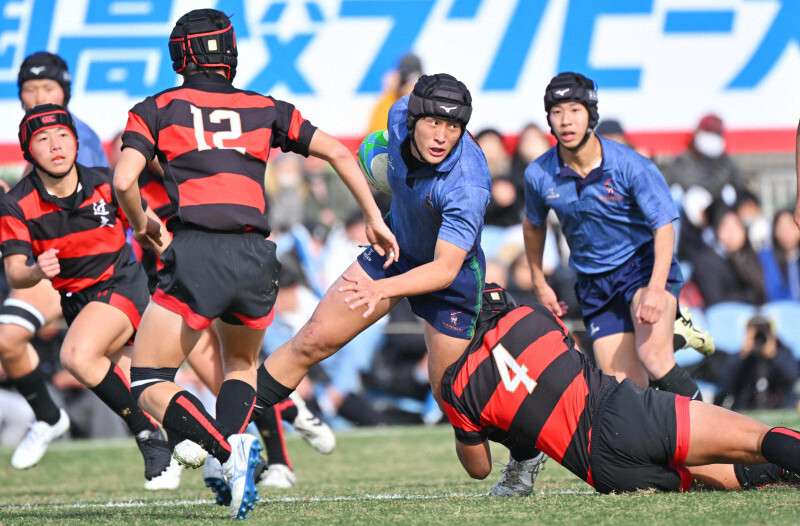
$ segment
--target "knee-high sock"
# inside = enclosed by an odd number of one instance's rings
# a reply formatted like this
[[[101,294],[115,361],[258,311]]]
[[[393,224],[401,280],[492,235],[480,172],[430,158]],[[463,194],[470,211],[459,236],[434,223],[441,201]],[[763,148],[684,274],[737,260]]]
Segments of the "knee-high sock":
[[[146,430],[152,430],[157,429],[157,424],[141,410],[131,394],[129,385],[122,371],[113,361],[106,375],[97,386],[90,388],[101,400],[124,420],[134,435]]]

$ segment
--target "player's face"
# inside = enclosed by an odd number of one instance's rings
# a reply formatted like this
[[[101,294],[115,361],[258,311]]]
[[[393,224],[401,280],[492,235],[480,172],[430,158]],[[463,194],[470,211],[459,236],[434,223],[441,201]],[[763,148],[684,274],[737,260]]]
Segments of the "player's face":
[[[582,141],[588,129],[589,119],[589,112],[583,104],[576,102],[565,102],[553,106],[550,111],[549,115],[550,123],[560,144],[567,147],[575,147]]]
[[[49,174],[57,178],[62,177],[68,173],[74,165],[77,152],[77,143],[70,130],[64,127],[57,127],[39,131],[31,140],[31,153],[39,165]]]
[[[64,93],[60,84],[54,80],[50,79],[32,79],[24,82],[21,88],[20,97],[23,107],[27,110],[34,108],[36,106],[44,104],[54,104],[63,106],[64,98]]]
[[[441,119],[436,117],[424,117],[416,122],[414,133],[415,140],[419,153],[415,148],[411,148],[413,155],[423,161],[433,164],[441,163],[449,154],[457,144],[462,134],[462,128],[460,123]]]

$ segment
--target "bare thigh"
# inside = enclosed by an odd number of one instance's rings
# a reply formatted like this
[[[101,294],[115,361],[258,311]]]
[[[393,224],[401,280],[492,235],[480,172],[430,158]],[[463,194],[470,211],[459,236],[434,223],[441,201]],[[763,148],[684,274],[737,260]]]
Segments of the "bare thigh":
[[[767,461],[761,453],[761,442],[770,428],[768,425],[753,419],[718,406],[697,401],[690,401],[690,442],[686,465],[691,466],[720,463],[760,464]]]
[[[337,290],[346,282],[340,276],[321,299],[310,319],[291,340],[278,347],[265,361],[266,367],[272,376],[280,383],[291,388],[296,387],[308,371],[310,367],[336,352],[366,328],[385,315],[399,302],[402,298],[384,299],[378,304],[372,314],[366,318],[362,315],[365,309],[359,308],[352,310],[344,300],[350,293]],[[354,262],[345,272],[349,276],[372,280],[358,263]]]

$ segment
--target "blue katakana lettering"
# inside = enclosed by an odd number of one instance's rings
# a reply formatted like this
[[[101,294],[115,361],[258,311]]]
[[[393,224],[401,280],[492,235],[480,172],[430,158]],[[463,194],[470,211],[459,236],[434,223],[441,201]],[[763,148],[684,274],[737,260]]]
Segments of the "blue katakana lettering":
[[[371,0],[342,0],[339,16],[343,18],[374,17],[387,17],[393,20],[392,28],[369,68],[357,91],[359,93],[371,93],[380,92],[382,75],[395,67],[399,58],[405,53],[410,51],[435,4],[435,0],[400,0],[389,2],[375,2]]]

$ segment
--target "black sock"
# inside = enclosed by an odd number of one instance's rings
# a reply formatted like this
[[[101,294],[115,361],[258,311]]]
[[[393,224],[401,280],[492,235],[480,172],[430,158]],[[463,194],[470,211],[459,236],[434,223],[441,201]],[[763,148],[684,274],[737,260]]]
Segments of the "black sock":
[[[106,375],[97,386],[90,388],[102,401],[124,420],[134,435],[146,430],[152,430],[157,429],[157,425],[147,417],[137,404],[131,394],[129,386],[122,371],[116,364],[112,362]]]
[[[295,403],[291,398],[287,398],[287,399],[279,403],[277,406],[279,410],[281,419],[284,421],[291,423],[296,419],[298,415],[298,411]]]
[[[294,390],[283,385],[273,378],[263,364],[257,370],[257,400],[255,409],[251,418],[256,418],[262,411],[280,402],[289,396]]]
[[[225,437],[234,434],[242,433],[250,420],[253,409],[256,394],[255,389],[245,382],[233,379],[224,381],[221,386],[217,397],[216,406],[217,421],[223,428]]]
[[[282,423],[277,413],[280,412],[276,405],[274,407],[264,411],[254,422],[258,429],[265,446],[265,449],[268,465],[277,464],[285,464],[291,468],[288,458],[288,454],[286,450]]]
[[[50,425],[54,425],[60,418],[60,410],[48,392],[44,376],[38,364],[35,369],[26,375],[18,378],[8,378],[9,382],[13,385],[26,400],[32,409],[37,421],[42,421]]]
[[[755,489],[782,481],[784,469],[774,464],[745,465],[739,464],[735,464],[734,469],[736,477],[743,489]]]
[[[800,475],[800,433],[791,429],[779,427],[771,428],[762,441],[761,448],[762,455],[770,462]]]
[[[181,391],[171,399],[165,411],[163,424],[169,434],[175,433],[197,443],[223,464],[230,456],[231,447],[227,442],[223,427],[206,411],[200,400],[187,391]]]
[[[658,389],[664,391],[672,392],[681,395],[685,396],[693,400],[698,400],[702,401],[702,396],[699,388],[695,382],[686,371],[676,364],[666,375],[659,379],[650,382],[650,386]]]
[[[375,409],[363,395],[354,393],[350,393],[345,398],[338,410],[338,415],[343,417],[357,425],[364,426],[388,425],[390,423],[388,417]]]

